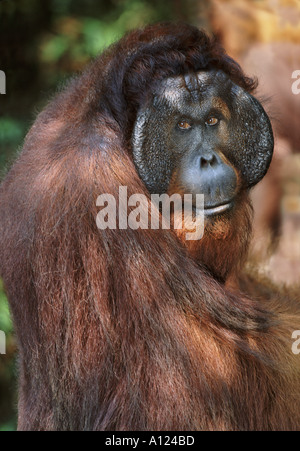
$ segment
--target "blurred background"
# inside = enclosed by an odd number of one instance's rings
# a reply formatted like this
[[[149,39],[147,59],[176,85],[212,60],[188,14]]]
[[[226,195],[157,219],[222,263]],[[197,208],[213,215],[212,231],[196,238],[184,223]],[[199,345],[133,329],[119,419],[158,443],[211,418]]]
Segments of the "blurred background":
[[[248,74],[259,78],[260,84],[257,96],[264,102],[265,108],[272,118],[276,137],[275,154],[271,169],[265,179],[253,192],[255,211],[255,226],[251,258],[259,258],[261,271],[267,272],[274,280],[288,285],[299,284],[300,266],[300,95],[292,94],[293,72],[300,69],[300,0],[88,0],[0,0],[0,69],[6,73],[6,95],[0,95],[0,171],[2,177],[20,149],[25,135],[36,115],[45,105],[58,87],[62,86],[69,77],[82,70],[86,64],[108,45],[119,38],[128,30],[158,21],[185,21],[204,28],[219,37],[229,54],[238,60]],[[16,430],[16,346],[6,298],[0,280],[0,329],[6,333],[7,341],[6,355],[0,355],[0,431]]]

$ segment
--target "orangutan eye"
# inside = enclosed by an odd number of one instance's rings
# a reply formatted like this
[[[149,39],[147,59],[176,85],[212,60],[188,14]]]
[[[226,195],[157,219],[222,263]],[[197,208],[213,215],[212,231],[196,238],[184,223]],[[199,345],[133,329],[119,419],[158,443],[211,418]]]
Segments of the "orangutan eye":
[[[179,129],[183,130],[187,130],[191,128],[192,126],[189,122],[185,121],[180,121],[178,124]]]
[[[219,119],[215,117],[211,117],[204,123],[209,126],[214,126],[218,124],[219,123]]]

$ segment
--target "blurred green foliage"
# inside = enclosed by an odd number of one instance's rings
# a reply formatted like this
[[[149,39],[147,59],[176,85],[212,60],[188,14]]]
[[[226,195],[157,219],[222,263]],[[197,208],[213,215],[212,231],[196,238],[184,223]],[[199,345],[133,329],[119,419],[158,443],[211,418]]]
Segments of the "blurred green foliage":
[[[107,46],[131,29],[157,21],[178,20],[193,22],[198,19],[193,7],[208,4],[207,0],[110,0],[0,0],[0,70],[5,70],[7,82],[7,94],[0,96],[0,176],[4,174],[22,144],[26,132],[32,123],[36,115],[43,107],[57,87],[73,74],[82,70],[87,63]],[[15,346],[8,306],[1,282],[0,283],[0,329],[6,333],[7,343],[7,355],[0,355],[0,431],[15,430],[15,373],[14,364]]]
[[[6,297],[3,290],[3,285],[0,279],[0,330],[5,332],[6,334],[10,334],[12,331],[12,324],[9,310]]]
[[[6,355],[0,355],[0,427],[0,431],[13,431],[16,427],[16,421],[13,409],[13,405],[15,401],[15,379],[14,381],[15,369],[14,359],[15,351],[15,342],[13,334],[12,325],[9,309],[6,297],[3,290],[3,285],[0,280],[0,330],[4,332],[6,336]]]

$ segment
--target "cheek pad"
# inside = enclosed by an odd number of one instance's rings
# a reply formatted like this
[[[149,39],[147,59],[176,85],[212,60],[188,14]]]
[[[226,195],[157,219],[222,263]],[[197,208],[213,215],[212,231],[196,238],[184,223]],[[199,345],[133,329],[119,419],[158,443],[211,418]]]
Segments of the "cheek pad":
[[[232,117],[230,123],[230,149],[228,157],[240,172],[244,182],[249,188],[257,184],[265,175],[270,165],[272,159],[274,146],[274,138],[271,123],[268,116],[260,103],[252,96],[239,87],[232,106]]]
[[[139,112],[137,118],[134,128],[132,140],[133,156],[134,162],[140,177],[144,182],[150,193],[157,194],[161,194],[167,192],[169,185],[171,176],[173,169],[172,156],[168,146],[168,142],[171,128],[174,120],[169,110],[161,105],[157,107],[154,102],[152,105]]]

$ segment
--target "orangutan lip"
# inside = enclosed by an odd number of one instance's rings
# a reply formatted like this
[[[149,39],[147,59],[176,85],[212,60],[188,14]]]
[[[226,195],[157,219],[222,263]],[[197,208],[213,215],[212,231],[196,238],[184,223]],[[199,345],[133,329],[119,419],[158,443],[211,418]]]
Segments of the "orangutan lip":
[[[204,208],[204,212],[206,216],[211,216],[221,214],[229,210],[233,207],[234,203],[233,201],[230,201],[228,202],[217,206]]]

